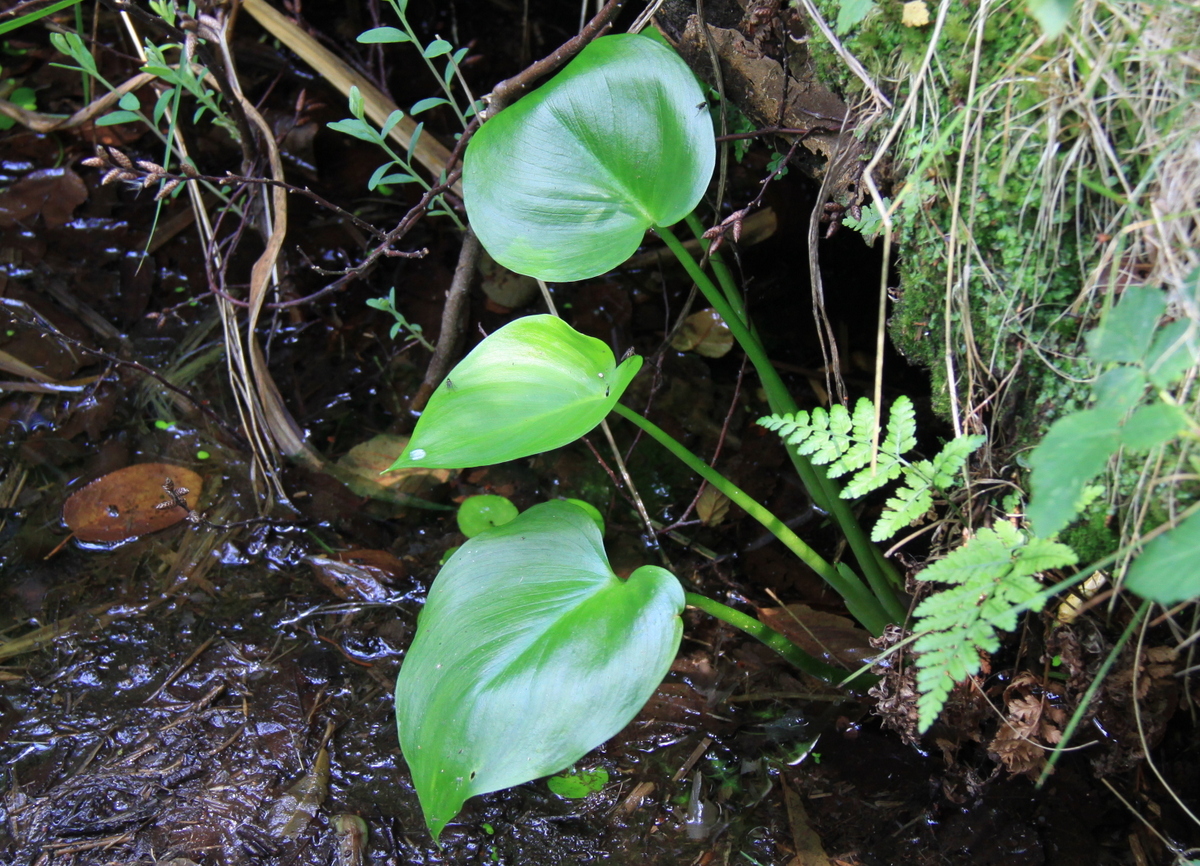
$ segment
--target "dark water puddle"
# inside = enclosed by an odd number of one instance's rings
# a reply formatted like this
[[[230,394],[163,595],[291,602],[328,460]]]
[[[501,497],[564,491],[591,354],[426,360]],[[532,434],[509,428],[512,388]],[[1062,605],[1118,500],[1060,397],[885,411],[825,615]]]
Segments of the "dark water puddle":
[[[395,739],[391,688],[437,559],[437,544],[404,559],[413,576],[392,580],[384,603],[354,602],[338,596],[299,560],[314,549],[299,536],[286,554],[249,536],[208,543],[216,555],[236,547],[249,562],[213,568],[202,581],[171,585],[152,565],[204,531],[179,529],[107,554],[65,553],[85,574],[57,588],[81,608],[104,602],[119,613],[90,627],[87,620],[43,650],[12,659],[4,669],[1,759],[8,771],[0,809],[0,849],[5,862],[163,862],[174,855],[209,864],[348,862],[338,830],[354,815],[367,825],[366,863],[787,863],[795,853],[798,830],[817,833],[827,853],[846,863],[1120,863],[1127,819],[1069,766],[1041,795],[1023,781],[999,781],[970,798],[949,799],[941,762],[910,749],[863,717],[861,708],[825,693],[816,701],[795,697],[814,690],[765,651],[708,622],[695,621],[674,672],[642,714],[618,737],[579,763],[609,769],[611,782],[582,802],[559,799],[541,781],[471,800],[436,848],[429,839]],[[328,780],[313,779],[327,729]],[[309,811],[297,808],[297,788],[311,792]],[[16,581],[34,570],[13,562]]]

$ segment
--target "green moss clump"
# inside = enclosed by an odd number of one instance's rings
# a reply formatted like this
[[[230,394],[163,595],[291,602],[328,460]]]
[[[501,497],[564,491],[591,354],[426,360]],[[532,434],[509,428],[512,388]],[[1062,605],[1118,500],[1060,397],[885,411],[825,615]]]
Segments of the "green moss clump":
[[[1109,527],[1109,515],[1105,507],[1095,507],[1087,514],[1086,519],[1077,522],[1062,532],[1061,540],[1069,546],[1078,554],[1080,562],[1087,563],[1096,562],[1118,550],[1120,541],[1119,534]]]

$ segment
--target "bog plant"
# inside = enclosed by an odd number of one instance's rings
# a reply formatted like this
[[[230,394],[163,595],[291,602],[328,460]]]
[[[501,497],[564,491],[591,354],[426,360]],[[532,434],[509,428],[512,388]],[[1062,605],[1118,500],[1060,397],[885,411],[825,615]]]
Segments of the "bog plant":
[[[566,445],[616,413],[642,430],[767,528],[842,596],[850,612],[873,634],[906,619],[899,578],[854,517],[846,500],[897,483],[871,536],[882,541],[929,511],[935,493],[950,488],[983,437],[960,436],[927,461],[907,457],[916,442],[912,405],[899,398],[882,430],[873,404],[800,413],[755,336],[734,282],[718,256],[712,256],[712,278],[686,250],[670,226],[683,220],[698,238],[704,229],[693,213],[713,174],[716,144],[700,86],[672,50],[649,38],[620,34],[595,40],[547,84],[486,122],[465,150],[463,184],[469,221],[493,259],[519,273],[554,282],[590,278],[621,264],[651,229],[673,251],[755,366],[773,414],[763,422],[789,441],[789,456],[814,500],[842,529],[856,564],[829,563],[781,521],[655,425],[618,401],[642,364],[637,355],[618,360],[607,345],[546,314],[520,318],[486,337],[435,390],[405,450],[392,467],[464,468],[513,460]],[[630,721],[665,673],[679,645],[685,603],[746,630],[810,673],[834,681],[843,676],[751,618],[683,588],[675,576],[659,566],[643,566],[624,582],[613,574],[604,555],[601,529],[575,503],[545,502],[509,521],[478,533],[453,555],[437,577],[396,686],[399,737],[430,831],[436,839],[469,797],[564,770]],[[1074,563],[1074,553],[1034,521],[1041,538],[1006,524],[979,531],[973,541],[920,576],[945,587],[917,608],[919,709],[922,729],[936,717],[952,684],[979,671],[979,651],[998,647],[998,633],[1015,627],[1017,614],[1045,603],[1037,574]],[[1164,364],[1150,343],[1111,360],[1138,367],[1144,387]],[[851,476],[844,491],[830,477]]]
[[[628,723],[660,682],[679,646],[684,604],[692,604],[747,630],[810,672],[833,681],[844,673],[808,656],[750,617],[685,590],[675,576],[659,566],[643,566],[625,581],[614,576],[604,555],[600,529],[589,513],[571,502],[541,503],[512,520],[473,536],[454,554],[436,579],[396,686],[399,737],[431,832],[436,838],[468,797],[562,771]],[[489,254],[512,270],[546,280],[574,280],[598,275],[623,262],[651,228],[671,246],[754,361],[777,412],[797,411],[752,331],[729,273],[714,261],[720,288],[690,256],[668,226],[685,219],[699,235],[702,227],[692,214],[713,174],[716,144],[700,86],[670,48],[646,37],[623,35],[598,38],[546,85],[484,123],[465,151],[463,183],[468,217]],[[769,512],[647,420],[618,402],[642,364],[638,355],[618,361],[605,343],[577,332],[554,315],[521,317],[486,337],[436,389],[395,467],[463,468],[513,460],[565,445],[592,430],[613,411],[634,423],[772,531],[843,595],[850,610],[874,633],[903,616],[896,577],[852,518],[833,485],[793,449],[792,456],[822,504],[843,523],[866,577],[821,557]]]

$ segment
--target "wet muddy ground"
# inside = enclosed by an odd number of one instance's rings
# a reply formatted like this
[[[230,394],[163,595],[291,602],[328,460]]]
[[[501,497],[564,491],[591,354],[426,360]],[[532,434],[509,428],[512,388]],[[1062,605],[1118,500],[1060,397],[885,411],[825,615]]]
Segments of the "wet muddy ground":
[[[611,782],[584,800],[561,799],[539,781],[471,800],[435,848],[426,832],[395,736],[391,688],[440,559],[461,540],[448,507],[472,493],[504,493],[524,508],[551,496],[579,496],[606,511],[610,555],[619,572],[653,560],[632,513],[586,446],[442,479],[421,492],[443,511],[372,501],[313,468],[277,467],[286,500],[267,508],[223,368],[224,341],[200,247],[181,197],[158,213],[151,199],[79,165],[98,139],[150,156],[153,143],[127,127],[39,134],[17,127],[0,133],[2,335],[6,381],[0,384],[0,600],[0,862],[7,864],[407,864],[434,863],[873,864],[1169,864],[1163,843],[1113,795],[1118,791],[1179,846],[1188,845],[1188,824],[1135,760],[1125,727],[1090,731],[1109,764],[1070,754],[1044,789],[1001,772],[984,747],[997,721],[976,719],[911,746],[869,712],[874,700],[810,681],[740,634],[692,612],[674,671],[637,721],[579,765],[607,768]],[[389,260],[363,279],[314,303],[273,311],[261,330],[280,392],[318,450],[336,460],[378,434],[404,434],[429,353],[388,337],[390,319],[364,303],[397,285],[405,314],[434,337],[458,251],[450,224],[427,220],[408,239],[430,251],[423,259]],[[575,327],[656,360],[631,399],[653,402],[652,418],[704,455],[722,442],[721,470],[831,551],[837,542],[783,472],[784,452],[751,424],[764,407],[734,356],[713,360],[661,348],[689,287],[668,268],[653,266],[554,292]],[[323,125],[344,115],[339,97],[246,21],[236,32],[244,85],[278,122],[291,177],[382,226],[412,203],[363,192],[375,158]],[[678,576],[699,590],[751,611],[793,604],[833,659],[853,667],[870,650],[829,591],[736,511],[716,526],[684,525],[663,546]],[[816,187],[793,171],[767,197],[779,223],[774,236],[742,253],[739,261],[768,346],[808,405],[821,400],[822,358],[812,331],[804,242]],[[197,519],[118,543],[69,537],[62,506],[79,489],[128,465],[153,462],[195,471]],[[528,31],[487,4],[450,4],[428,13],[423,26],[455,33],[481,55],[470,74],[489,84],[569,37],[577,11],[533,8]],[[870,385],[874,257],[857,236],[841,233],[823,246],[830,305],[852,390]],[[362,240],[348,221],[297,197],[290,215],[288,291],[299,298],[326,283],[304,263],[343,267],[362,255]],[[45,32],[21,32],[5,71],[39,82],[42,108],[68,111],[82,99],[77,77],[55,68]],[[630,463],[653,514],[666,524],[681,517],[697,491],[696,480],[641,442]],[[1171,784],[1195,803],[1197,754],[1190,721],[1163,709],[1155,737]],[[190,131],[209,172],[236,164],[236,151],[216,132]],[[772,151],[753,148],[734,177],[731,199],[752,197]],[[491,331],[516,314],[474,290],[468,332]],[[330,42],[353,54],[353,35],[372,21],[334,21],[306,8]],[[893,357],[889,388],[919,397],[923,377]],[[406,68],[399,60],[390,80],[402,104],[423,97]],[[998,658],[987,690],[996,700],[1013,678],[1012,659]],[[245,274],[258,252],[252,239],[236,249],[228,272]],[[1079,663],[1094,665],[1112,630],[1097,628]],[[131,61],[115,37],[101,60],[115,69]],[[165,502],[164,478],[147,495]]]

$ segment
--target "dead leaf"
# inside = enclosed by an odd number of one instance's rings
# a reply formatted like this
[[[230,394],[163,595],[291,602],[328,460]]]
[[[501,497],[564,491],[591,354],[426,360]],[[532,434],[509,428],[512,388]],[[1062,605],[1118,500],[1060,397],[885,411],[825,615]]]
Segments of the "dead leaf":
[[[172,504],[160,509],[158,505],[172,502],[163,486],[169,478],[190,509],[195,509],[199,501],[203,482],[201,476],[188,468],[164,463],[145,463],[132,465],[103,476],[73,494],[64,504],[63,519],[81,541],[103,543],[123,541],[173,526],[187,517],[187,510]]]
[[[478,267],[481,277],[481,287],[488,299],[490,308],[500,312],[506,312],[522,308],[538,296],[540,290],[536,280],[531,277],[515,273],[495,262],[486,252],[482,250]]]
[[[437,485],[447,482],[453,473],[449,469],[403,468],[386,472],[407,444],[408,437],[385,434],[380,434],[354,447],[331,468],[331,474],[356,494],[402,505],[406,496],[426,498]]]
[[[352,601],[378,602],[387,599],[391,594],[386,585],[404,578],[408,572],[403,562],[385,550],[355,550],[341,552],[331,556],[312,555],[304,560],[312,567],[319,581],[341,598]]]
[[[0,227],[7,228],[40,214],[48,228],[60,228],[70,220],[75,209],[88,198],[88,190],[82,179],[68,167],[34,170],[0,194]]]
[[[1046,697],[1045,683],[1029,672],[1019,673],[1005,690],[1006,719],[987,749],[1014,775],[1026,775],[1032,777],[1040,773],[1045,764],[1048,748],[1061,740],[1062,728],[1066,721],[1066,714],[1062,707],[1052,703]]]
[[[671,346],[679,351],[693,351],[705,357],[720,358],[729,352],[733,345],[733,338],[727,325],[714,309],[705,309],[692,314],[686,318],[672,339]]]
[[[280,841],[297,839],[316,816],[328,793],[330,778],[330,760],[326,745],[322,744],[313,765],[312,770],[304,775],[271,804],[265,822],[267,829]]]
[[[782,787],[796,854],[789,862],[789,866],[829,866],[830,859],[823,847],[822,840],[812,827],[801,797],[781,779]]]
[[[930,14],[925,0],[911,0],[911,2],[906,2],[903,7],[902,16],[902,24],[909,27],[920,27],[926,25],[930,22]]]
[[[1090,600],[1107,582],[1107,575],[1103,572],[1096,572],[1091,575],[1073,592],[1068,593],[1058,607],[1055,614],[1056,619],[1061,623],[1068,625],[1073,624],[1086,601]]]
[[[835,664],[841,663],[853,670],[879,653],[870,644],[870,634],[861,628],[857,628],[851,620],[834,614],[817,611],[803,604],[792,604],[784,608],[764,608],[757,611],[757,619],[780,632],[811,655]]]
[[[696,511],[703,524],[707,526],[715,526],[721,523],[727,514],[730,506],[730,499],[711,485],[706,485],[697,500]]]

